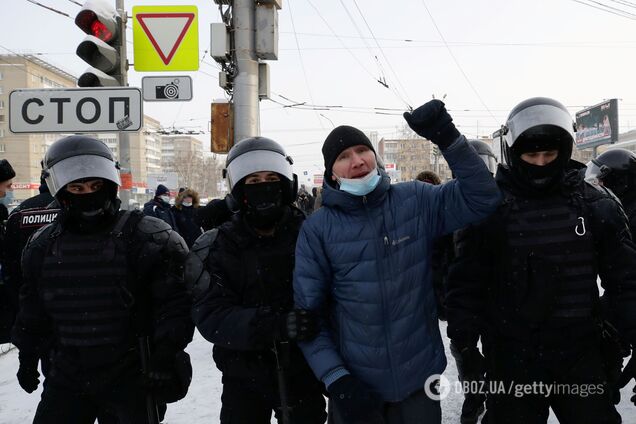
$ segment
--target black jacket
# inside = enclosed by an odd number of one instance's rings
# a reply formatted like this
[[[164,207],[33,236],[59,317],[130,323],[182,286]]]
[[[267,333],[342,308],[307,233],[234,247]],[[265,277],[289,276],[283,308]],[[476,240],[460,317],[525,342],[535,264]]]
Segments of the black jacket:
[[[276,319],[278,315],[293,308],[292,280],[295,246],[300,227],[304,219],[302,212],[296,209],[288,209],[284,218],[277,227],[273,237],[258,236],[243,220],[240,214],[218,228],[218,234],[210,247],[209,254],[204,261],[204,266],[210,277],[210,286],[195,301],[192,314],[198,330],[206,339],[214,344],[214,358],[217,366],[226,377],[255,382],[262,387],[273,388],[276,380],[276,361],[273,353]],[[284,365],[288,374],[305,374],[307,381],[316,381],[297,345],[285,344],[287,358]]]
[[[35,231],[53,221],[58,213],[57,204],[52,196],[47,192],[25,200],[10,215],[6,223],[4,241],[2,245],[2,274],[4,286],[0,290],[5,294],[0,294],[3,298],[2,302],[8,302],[4,307],[4,313],[0,313],[0,343],[8,342],[10,329],[13,324],[18,308],[18,295],[22,280],[21,269],[21,256],[28,239]]]
[[[597,340],[598,326],[594,319],[566,320],[546,320],[539,323],[528,321],[521,301],[531,292],[525,284],[533,276],[525,275],[523,269],[512,269],[509,265],[514,259],[514,249],[509,245],[505,229],[509,227],[508,211],[519,206],[523,212],[523,203],[529,202],[538,194],[518,184],[509,169],[500,165],[496,178],[498,184],[505,194],[506,200],[495,213],[480,224],[467,228],[458,234],[456,246],[457,257],[451,266],[446,301],[448,316],[448,335],[458,347],[475,346],[480,335],[484,345],[509,342],[534,344],[539,340],[559,345],[591,343]],[[626,218],[619,203],[604,191],[585,183],[577,170],[578,166],[572,161],[561,181],[550,194],[564,204],[579,205],[588,230],[592,233],[593,251],[588,253],[594,259],[588,263],[591,272],[599,275],[609,301],[619,317],[617,324],[622,335],[632,343],[636,341],[636,247],[631,240]],[[562,289],[567,276],[572,279],[571,270],[565,269],[562,263],[535,267],[536,281]],[[591,287],[593,302],[599,303],[595,281]],[[528,259],[540,260],[541,250],[536,248],[536,254]],[[521,242],[529,240],[530,234],[519,234]],[[565,261],[574,259],[566,252],[561,252]],[[556,235],[548,233],[547,241],[553,243]],[[541,220],[541,215],[533,218]],[[523,247],[533,249],[532,245]]]
[[[117,219],[97,231],[83,237],[106,238],[107,242],[102,244],[100,252],[90,257],[92,264],[78,263],[70,269],[68,278],[64,278],[65,265],[72,264],[74,255],[90,256],[64,240],[78,239],[77,235],[66,228],[63,215],[54,223],[42,228],[35,233],[25,248],[22,260],[23,282],[20,293],[20,309],[12,334],[12,342],[28,356],[49,356],[53,365],[47,378],[55,377],[62,384],[107,384],[127,373],[138,373],[140,360],[136,352],[137,337],[146,334],[155,348],[163,347],[176,351],[182,350],[191,340],[194,327],[189,316],[191,304],[183,283],[183,265],[188,251],[183,240],[162,221],[133,212],[121,231],[115,234],[116,226],[124,212],[120,211]],[[99,314],[102,309],[90,306],[104,303],[102,298],[107,292],[89,291],[100,277],[94,269],[101,269],[110,274],[109,259],[124,254],[123,269],[116,272],[126,277],[120,287],[121,299],[127,306],[128,321],[113,318],[105,319],[95,327],[106,328],[110,333],[119,332],[118,341],[96,347],[87,343],[84,348],[81,340],[83,333],[73,334],[74,341],[70,344],[61,339],[60,333],[66,324],[63,319],[80,328],[85,315]],[[78,286],[79,271],[95,277],[87,279],[82,287]],[[47,288],[39,286],[48,266],[50,278]],[[63,302],[69,292],[77,292],[72,301]],[[55,270],[55,262],[50,260],[60,254],[59,269]],[[57,309],[44,308],[54,303]],[[93,336],[86,334],[86,341]]]
[[[147,216],[155,217],[162,220],[170,226],[172,230],[178,231],[178,229],[174,215],[171,205],[156,197],[144,204],[143,213]]]
[[[196,221],[196,214],[198,208],[181,206],[181,208],[173,207],[173,213],[179,234],[182,236],[189,248],[193,245],[196,240],[202,233],[202,229]]]

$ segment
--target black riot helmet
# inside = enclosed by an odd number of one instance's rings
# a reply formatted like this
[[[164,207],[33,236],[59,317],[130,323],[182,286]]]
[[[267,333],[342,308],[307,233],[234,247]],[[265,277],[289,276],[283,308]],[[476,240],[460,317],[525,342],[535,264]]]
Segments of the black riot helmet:
[[[562,173],[571,157],[574,140],[575,125],[568,110],[558,101],[543,97],[535,97],[523,101],[513,108],[508,117],[506,123],[502,128],[504,157],[506,162],[517,176],[526,183],[536,188],[546,187],[556,180],[558,176]],[[520,158],[523,153],[558,150],[558,157],[552,162],[543,166],[529,164]]]
[[[63,138],[57,141],[50,146],[45,155],[42,166],[46,182],[52,195],[56,196],[62,188],[71,182],[91,178],[99,178],[109,181],[117,186],[121,184],[119,173],[119,165],[115,160],[111,151],[102,141],[89,137],[76,135]]]
[[[298,187],[297,176],[293,173],[291,157],[287,156],[282,146],[273,140],[263,137],[252,137],[241,140],[229,152],[226,161],[226,167],[223,171],[223,175],[228,181],[234,206],[241,208],[245,204],[244,191],[244,183],[247,176],[256,172],[269,171],[277,173],[281,177],[282,204],[292,204],[296,198]]]
[[[484,162],[489,170],[491,174],[495,175],[497,164],[497,159],[490,146],[486,142],[479,140],[474,139],[470,139],[466,141],[476,152]]]
[[[117,197],[117,190],[120,185],[119,166],[110,150],[102,141],[85,136],[75,135],[59,139],[49,147],[43,160],[43,175],[50,192],[61,204],[70,215],[92,223],[99,221],[106,216],[113,216],[119,208],[119,201]],[[71,182],[83,182],[100,178],[103,182],[102,188],[96,192],[89,194],[72,194],[63,188]]]
[[[622,148],[614,148],[606,151],[597,157],[588,162],[585,174],[585,179],[593,183],[599,183],[611,190],[621,199],[636,186],[636,153]]]

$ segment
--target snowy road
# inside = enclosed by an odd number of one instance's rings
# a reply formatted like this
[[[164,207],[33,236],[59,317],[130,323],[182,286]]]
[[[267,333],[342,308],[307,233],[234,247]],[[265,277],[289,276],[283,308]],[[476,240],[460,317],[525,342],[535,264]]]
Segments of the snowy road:
[[[187,349],[192,358],[194,371],[194,375],[190,391],[185,399],[175,404],[169,405],[164,424],[191,424],[218,423],[220,407],[221,385],[221,377],[214,364],[211,357],[211,344],[207,343],[200,335],[196,334],[195,339]],[[15,377],[18,366],[17,349],[0,356],[0,424],[25,424],[31,422],[40,396],[40,390],[30,395],[25,393],[19,386]],[[451,390],[450,394],[442,402],[444,424],[458,424],[461,406],[462,396]],[[636,423],[636,407],[629,402],[633,382],[622,391],[622,403],[618,406],[625,424]],[[457,373],[454,362],[448,350],[447,340],[444,340],[449,361],[445,376],[452,382],[457,381]],[[551,417],[548,423],[556,424],[557,420]],[[442,334],[445,334],[445,324],[442,322]]]

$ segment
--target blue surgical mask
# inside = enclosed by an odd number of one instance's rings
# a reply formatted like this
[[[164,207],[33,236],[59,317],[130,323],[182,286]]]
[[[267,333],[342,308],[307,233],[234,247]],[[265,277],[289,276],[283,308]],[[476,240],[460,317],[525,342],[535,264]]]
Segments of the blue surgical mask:
[[[344,191],[356,196],[365,196],[376,188],[380,181],[381,177],[378,172],[377,168],[361,178],[354,179],[350,179],[337,177],[337,180],[340,186],[340,190]]]

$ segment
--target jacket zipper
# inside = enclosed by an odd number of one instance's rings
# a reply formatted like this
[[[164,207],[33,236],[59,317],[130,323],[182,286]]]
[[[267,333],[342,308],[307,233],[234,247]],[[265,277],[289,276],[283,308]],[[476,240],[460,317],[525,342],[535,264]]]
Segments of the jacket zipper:
[[[392,354],[390,342],[391,337],[390,322],[386,307],[386,293],[384,272],[382,265],[383,255],[380,255],[376,264],[378,270],[381,293],[381,306],[383,317],[383,322],[386,326],[386,331],[384,334],[385,344],[389,360],[391,377],[393,384],[393,395],[396,396],[398,392],[397,376],[396,378],[394,360]],[[374,234],[377,234],[377,229],[367,207],[367,197],[363,195],[363,202],[368,219],[374,230]],[[390,248],[390,242],[387,234],[383,236],[384,248],[379,250],[382,252]]]

